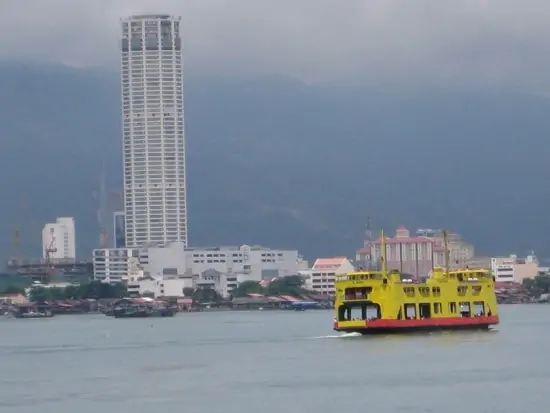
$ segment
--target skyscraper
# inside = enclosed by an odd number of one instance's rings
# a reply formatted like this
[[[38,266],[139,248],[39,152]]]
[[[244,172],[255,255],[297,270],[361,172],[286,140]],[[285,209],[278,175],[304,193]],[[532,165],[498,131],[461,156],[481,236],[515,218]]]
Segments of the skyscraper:
[[[124,205],[126,224],[126,247],[135,247],[148,243],[182,242],[187,246],[187,216],[184,119],[183,100],[183,74],[180,29],[180,18],[167,15],[146,14],[122,19],[121,61],[122,65],[122,98],[124,185]]]

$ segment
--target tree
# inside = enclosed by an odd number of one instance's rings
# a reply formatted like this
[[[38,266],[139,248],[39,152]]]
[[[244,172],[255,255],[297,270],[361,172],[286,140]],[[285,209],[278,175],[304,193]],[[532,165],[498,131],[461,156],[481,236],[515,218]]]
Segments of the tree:
[[[182,291],[184,297],[193,297],[193,295],[195,291],[195,289],[191,287],[184,287]]]
[[[31,289],[29,293],[29,301],[36,302],[48,301],[52,299],[51,289],[46,287],[38,286],[32,288]]]
[[[29,301],[47,301],[56,300],[79,299],[91,299],[122,298],[127,296],[127,290],[125,285],[121,283],[113,284],[104,283],[99,281],[92,281],[91,283],[76,285],[70,285],[66,287],[52,287],[36,286],[32,287],[29,293]]]
[[[543,294],[547,294],[550,293],[550,275],[538,275],[531,279],[524,279],[522,284],[532,297],[538,297]]]
[[[20,286],[13,285],[9,285],[1,291],[0,292],[2,294],[9,294],[7,295],[14,294],[25,294],[25,288]]]
[[[298,275],[292,275],[275,279],[266,287],[266,291],[268,295],[287,295],[298,296],[308,291],[303,288],[305,280],[302,276]]]
[[[198,303],[219,303],[223,301],[223,297],[213,288],[205,287],[207,288],[199,288],[194,291],[193,296],[193,300]]]

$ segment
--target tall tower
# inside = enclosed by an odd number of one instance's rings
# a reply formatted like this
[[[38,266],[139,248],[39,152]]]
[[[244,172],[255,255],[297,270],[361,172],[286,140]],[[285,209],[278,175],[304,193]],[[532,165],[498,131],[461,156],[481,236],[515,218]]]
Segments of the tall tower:
[[[126,224],[126,247],[135,247],[148,243],[182,242],[187,246],[187,214],[183,88],[182,48],[180,34],[180,18],[167,15],[145,14],[122,19],[122,39],[121,44],[124,189],[124,204]]]

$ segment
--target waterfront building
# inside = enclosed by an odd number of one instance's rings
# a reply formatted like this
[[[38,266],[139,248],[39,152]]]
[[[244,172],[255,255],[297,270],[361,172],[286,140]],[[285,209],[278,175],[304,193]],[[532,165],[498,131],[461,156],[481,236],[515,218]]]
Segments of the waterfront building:
[[[417,277],[426,277],[435,266],[445,267],[445,252],[443,234],[442,230],[419,230],[412,236],[407,228],[402,226],[397,229],[394,237],[385,236],[386,250],[386,261],[388,270],[396,270]],[[464,241],[458,234],[448,233],[447,242],[449,253],[449,268],[465,268],[474,257],[474,246]],[[363,248],[357,252],[356,261],[366,268],[379,266],[381,256],[381,238],[373,240],[365,240]]]
[[[307,267],[307,262],[302,259],[297,250],[288,250],[274,249],[258,246],[227,246],[200,248],[186,248],[183,243],[173,243],[162,245],[152,245],[137,249],[110,249],[94,250],[94,277],[99,280],[110,282],[127,282],[135,286],[139,281],[149,279],[154,281],[169,280],[181,280],[181,288],[207,286],[211,287],[226,297],[240,282],[270,280],[279,277],[298,274],[299,270]]]
[[[305,287],[323,295],[334,295],[336,291],[335,292],[334,280],[336,275],[344,274],[355,270],[354,266],[349,259],[343,256],[338,257],[324,258],[317,258],[310,271],[301,271],[301,275],[305,275],[306,279]]]
[[[118,211],[113,213],[113,238],[114,248],[126,248],[125,227],[125,212]]]
[[[69,260],[74,261],[76,258],[75,231],[75,222],[73,217],[58,217],[54,223],[46,223],[42,232],[43,259],[48,259],[53,262],[58,261],[64,261]]]
[[[491,269],[495,277],[495,281],[500,282],[512,282],[521,284],[524,279],[533,278],[539,274],[540,270],[538,259],[534,253],[524,258],[519,258],[515,255],[511,255],[507,257],[491,257]]]
[[[188,241],[185,156],[184,112],[183,103],[183,69],[180,30],[181,18],[168,15],[144,14],[129,17],[121,20],[122,36],[121,47],[123,152],[125,232],[125,243],[127,247],[140,247],[147,243],[164,244],[170,242],[181,242],[186,246]]]
[[[109,248],[107,249],[95,249],[93,252],[93,270],[94,280],[111,283],[123,282],[127,282],[138,275],[140,269],[139,258],[140,249],[134,248]]]

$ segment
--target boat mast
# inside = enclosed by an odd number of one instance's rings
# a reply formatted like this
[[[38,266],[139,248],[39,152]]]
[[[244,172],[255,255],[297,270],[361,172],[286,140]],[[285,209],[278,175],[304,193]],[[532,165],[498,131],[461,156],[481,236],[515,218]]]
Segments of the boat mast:
[[[386,246],[384,232],[385,231],[381,230],[381,240],[380,244],[381,252],[381,268],[383,275],[386,275],[387,271],[386,258]]]
[[[450,270],[449,267],[449,254],[448,243],[447,232],[445,229],[443,232],[444,249],[445,259],[445,267],[446,275],[448,275]]]

